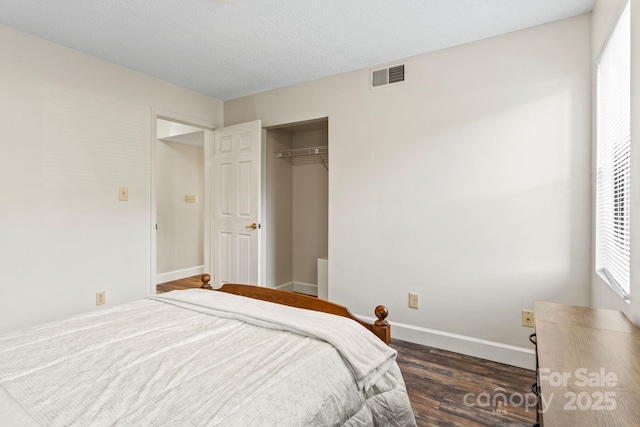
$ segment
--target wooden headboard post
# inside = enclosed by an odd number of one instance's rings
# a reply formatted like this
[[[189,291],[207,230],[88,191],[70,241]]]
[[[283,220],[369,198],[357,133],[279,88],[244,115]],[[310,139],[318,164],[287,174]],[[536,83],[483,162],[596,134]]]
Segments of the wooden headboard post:
[[[386,319],[388,315],[388,309],[383,305],[378,305],[375,310],[375,314],[377,319],[374,323],[372,332],[387,344],[389,344],[391,339],[391,327],[389,323]]]
[[[388,311],[386,307],[382,305],[376,306],[375,313],[377,320],[372,324],[361,320],[356,317],[345,307],[332,302],[306,295],[269,288],[255,286],[251,285],[233,284],[226,284],[215,291],[224,292],[294,307],[328,313],[349,318],[356,321],[373,333],[385,343],[389,345],[391,337],[390,331],[391,327],[386,318],[388,315]],[[208,273],[201,276],[202,283],[201,288],[203,289],[214,290],[209,283],[211,277]]]
[[[202,284],[201,287],[202,289],[213,290],[213,289],[209,283],[210,279],[211,281],[211,276],[208,274],[203,274],[201,277]]]

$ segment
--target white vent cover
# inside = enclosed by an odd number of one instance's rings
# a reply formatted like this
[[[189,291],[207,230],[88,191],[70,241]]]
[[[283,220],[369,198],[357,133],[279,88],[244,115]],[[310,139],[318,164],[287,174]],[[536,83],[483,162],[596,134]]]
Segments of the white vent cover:
[[[405,63],[385,68],[373,70],[371,71],[370,82],[370,88],[372,89],[401,83],[405,82]]]

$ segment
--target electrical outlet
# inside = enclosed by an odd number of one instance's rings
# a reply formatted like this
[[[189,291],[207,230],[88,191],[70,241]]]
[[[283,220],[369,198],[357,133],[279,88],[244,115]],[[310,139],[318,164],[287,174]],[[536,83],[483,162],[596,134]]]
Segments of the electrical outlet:
[[[197,195],[185,195],[185,202],[188,203],[197,203]]]
[[[533,329],[535,322],[535,315],[533,311],[526,310],[522,310],[522,326],[528,327],[532,327]]]
[[[409,293],[409,300],[408,304],[409,308],[418,309],[419,309],[419,294],[415,293]]]
[[[98,291],[100,292],[96,292],[96,305],[101,305],[105,304],[105,291]]]

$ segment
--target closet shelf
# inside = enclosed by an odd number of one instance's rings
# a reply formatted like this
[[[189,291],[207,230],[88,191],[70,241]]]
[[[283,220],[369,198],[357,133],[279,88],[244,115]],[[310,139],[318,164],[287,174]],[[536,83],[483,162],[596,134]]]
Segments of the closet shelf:
[[[286,150],[276,151],[275,154],[278,158],[291,157],[310,156],[317,155],[328,154],[328,146],[319,146],[317,147],[304,148],[296,149],[290,149]]]

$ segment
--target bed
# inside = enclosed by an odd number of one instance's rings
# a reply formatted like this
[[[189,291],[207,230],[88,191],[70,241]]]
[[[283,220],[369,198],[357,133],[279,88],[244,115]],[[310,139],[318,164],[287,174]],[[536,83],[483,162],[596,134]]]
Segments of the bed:
[[[119,306],[0,336],[0,424],[15,426],[109,426],[113,425],[178,426],[413,426],[415,422],[399,367],[395,361],[396,352],[387,345],[390,338],[386,308],[376,307],[377,321],[371,324],[356,319],[343,307],[307,296],[245,285],[226,285],[216,291],[208,290],[209,275],[203,275],[203,288],[169,292]]]

